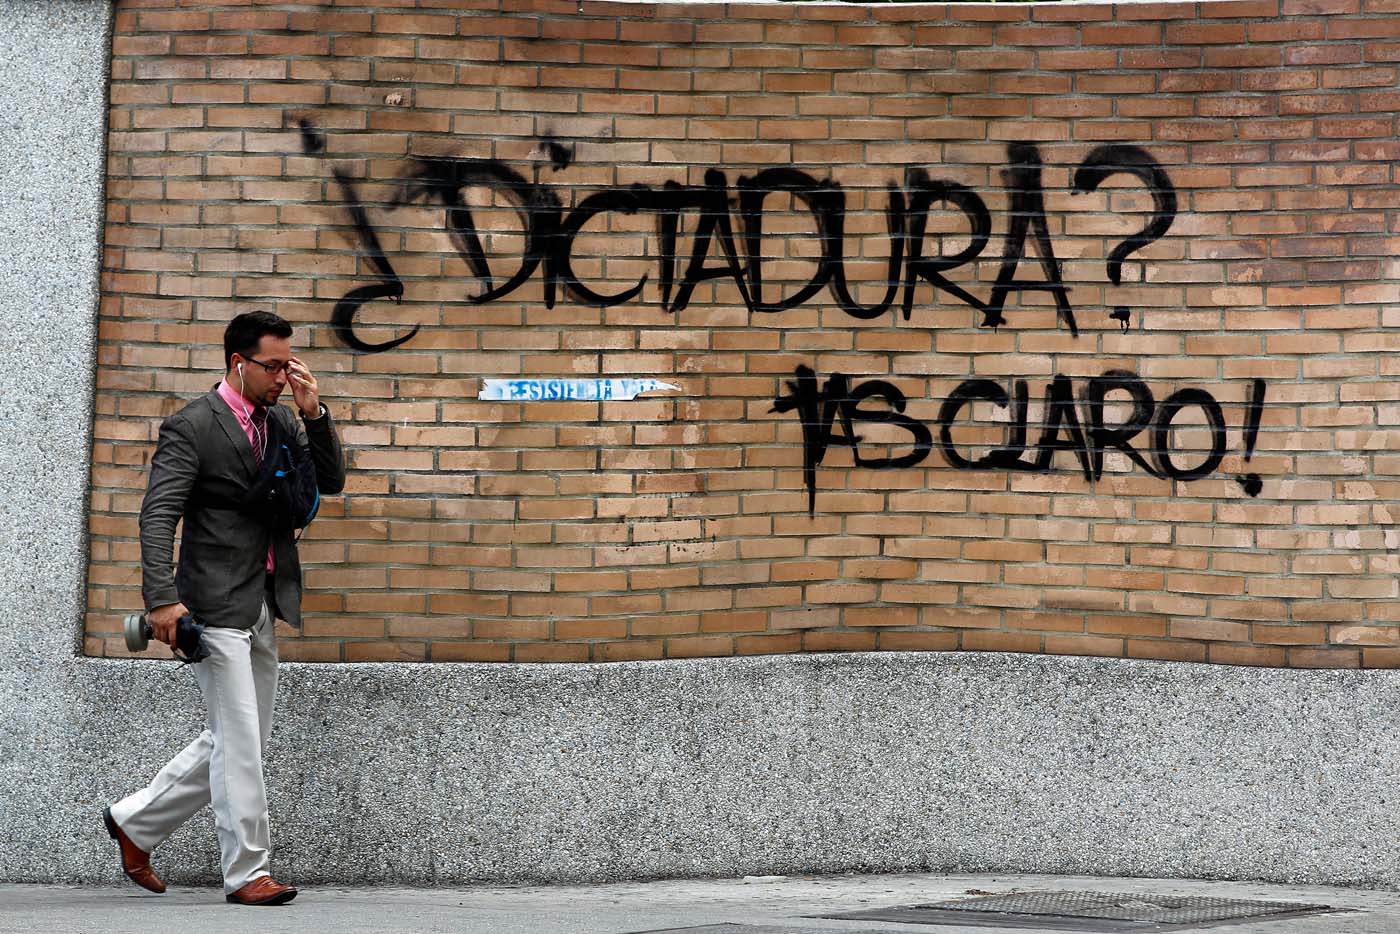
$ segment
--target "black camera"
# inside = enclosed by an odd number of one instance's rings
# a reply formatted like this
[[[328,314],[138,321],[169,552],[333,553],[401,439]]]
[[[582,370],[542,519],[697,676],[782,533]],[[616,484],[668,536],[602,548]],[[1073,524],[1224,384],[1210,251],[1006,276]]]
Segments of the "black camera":
[[[187,665],[197,663],[208,657],[209,653],[202,640],[204,625],[196,622],[190,614],[185,614],[178,620],[176,639],[176,644],[171,648],[174,655]],[[154,635],[154,631],[145,614],[133,613],[125,617],[124,624],[125,641],[128,649],[134,652],[144,651]]]

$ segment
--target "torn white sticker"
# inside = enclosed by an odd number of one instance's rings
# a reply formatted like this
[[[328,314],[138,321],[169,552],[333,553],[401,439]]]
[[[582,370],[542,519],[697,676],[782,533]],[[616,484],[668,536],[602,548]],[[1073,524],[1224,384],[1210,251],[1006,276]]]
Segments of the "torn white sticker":
[[[681,390],[681,387],[652,378],[613,378],[591,379],[541,378],[488,378],[483,380],[478,399],[494,401],[626,401],[634,399],[642,393],[654,390]]]

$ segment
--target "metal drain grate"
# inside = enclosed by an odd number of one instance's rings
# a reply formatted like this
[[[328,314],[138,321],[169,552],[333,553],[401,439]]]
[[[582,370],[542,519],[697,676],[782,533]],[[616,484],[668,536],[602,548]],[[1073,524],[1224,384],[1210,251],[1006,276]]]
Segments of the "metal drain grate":
[[[1277,920],[1336,910],[1329,906],[1290,902],[1260,901],[1191,896],[1144,895],[1075,891],[997,894],[993,895],[882,909],[873,909],[821,916],[833,919],[897,922],[911,924],[1013,927],[1044,930],[1092,932],[1148,932],[1182,931],[1254,921]]]
[[[1197,924],[1236,919],[1248,919],[1318,907],[1284,902],[1254,901],[1192,896],[1149,896],[1070,891],[1045,893],[1018,893],[936,903],[926,906],[954,911],[1006,912],[1033,915],[1049,915],[1156,923]]]

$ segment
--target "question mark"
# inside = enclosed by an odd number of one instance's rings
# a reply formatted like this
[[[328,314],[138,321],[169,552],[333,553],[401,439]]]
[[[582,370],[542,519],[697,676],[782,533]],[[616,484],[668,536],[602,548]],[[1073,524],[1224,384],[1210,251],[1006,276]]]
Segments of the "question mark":
[[[1122,144],[1105,144],[1097,147],[1088,154],[1075,173],[1072,190],[1074,194],[1094,192],[1108,177],[1121,172],[1135,176],[1148,186],[1154,200],[1154,215],[1144,228],[1116,245],[1110,253],[1107,262],[1108,275],[1115,285],[1121,285],[1122,263],[1129,255],[1162,237],[1174,221],[1177,211],[1177,195],[1168,175],[1156,160],[1142,147]],[[1128,329],[1130,310],[1125,306],[1117,306],[1110,316],[1122,322],[1123,331]]]

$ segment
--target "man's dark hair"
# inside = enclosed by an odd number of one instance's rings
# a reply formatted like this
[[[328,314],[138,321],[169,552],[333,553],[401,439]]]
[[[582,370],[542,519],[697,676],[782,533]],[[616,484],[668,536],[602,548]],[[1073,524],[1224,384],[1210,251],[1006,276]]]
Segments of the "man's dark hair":
[[[268,334],[281,338],[290,338],[293,332],[292,326],[284,319],[275,313],[264,311],[254,311],[237,315],[228,325],[224,334],[224,353],[226,371],[231,365],[232,354],[237,353],[245,357],[251,357],[256,352],[262,337]]]

